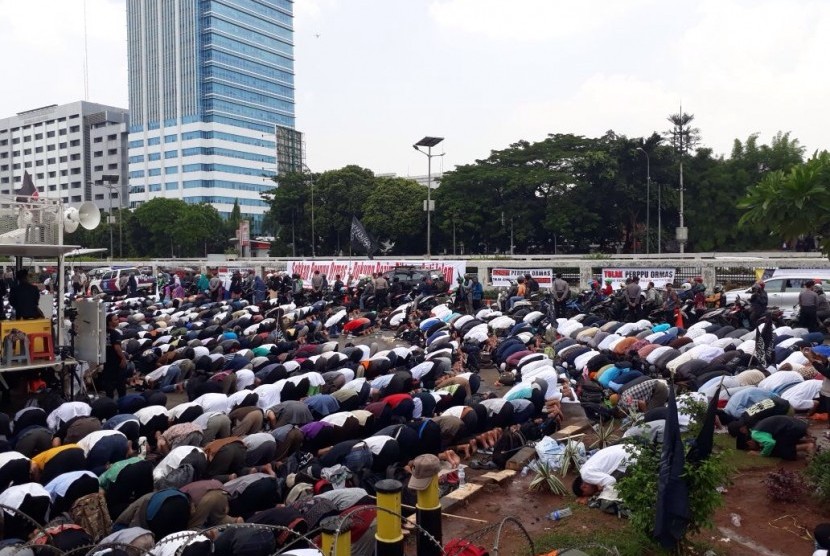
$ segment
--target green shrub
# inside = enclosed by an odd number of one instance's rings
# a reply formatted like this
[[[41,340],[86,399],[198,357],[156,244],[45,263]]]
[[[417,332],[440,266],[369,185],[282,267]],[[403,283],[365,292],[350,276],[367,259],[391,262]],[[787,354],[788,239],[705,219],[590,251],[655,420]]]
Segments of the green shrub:
[[[662,446],[650,446],[640,447],[637,462],[630,465],[625,476],[618,481],[617,488],[626,508],[630,511],[630,523],[633,528],[651,538],[654,527],[660,463]],[[684,477],[688,485],[690,504],[690,520],[686,534],[687,538],[705,528],[712,528],[714,511],[724,503],[717,487],[727,483],[729,470],[720,454],[714,452],[707,460],[698,464],[692,464],[687,461],[684,468]]]
[[[813,488],[814,495],[823,506],[830,507],[830,451],[821,451],[814,456],[806,468],[804,475],[808,482]]]

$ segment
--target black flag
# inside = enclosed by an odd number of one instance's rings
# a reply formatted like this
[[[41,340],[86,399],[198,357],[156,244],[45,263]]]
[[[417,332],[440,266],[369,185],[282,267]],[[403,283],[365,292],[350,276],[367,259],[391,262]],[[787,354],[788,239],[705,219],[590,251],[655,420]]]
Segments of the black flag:
[[[16,191],[16,202],[25,202],[38,199],[38,192],[33,183],[31,176],[28,172],[24,172],[22,187]]]
[[[755,350],[753,356],[757,361],[760,366],[764,369],[770,365],[775,364],[775,347],[773,337],[773,327],[771,321],[768,317],[759,320],[759,324],[756,330],[755,344]]]
[[[702,427],[689,452],[687,458],[690,462],[697,463],[706,460],[711,454],[713,448],[716,411],[722,386],[723,378],[721,382],[709,403]]]
[[[352,246],[354,250],[364,250],[369,258],[372,259],[374,253],[377,249],[376,243],[366,230],[362,223],[358,220],[356,216],[353,216],[350,235]]]
[[[668,407],[659,472],[654,531],[654,538],[666,549],[673,549],[684,536],[690,517],[690,508],[688,487],[683,477],[684,467],[684,449],[679,426],[678,413],[673,383],[669,381],[669,392]]]

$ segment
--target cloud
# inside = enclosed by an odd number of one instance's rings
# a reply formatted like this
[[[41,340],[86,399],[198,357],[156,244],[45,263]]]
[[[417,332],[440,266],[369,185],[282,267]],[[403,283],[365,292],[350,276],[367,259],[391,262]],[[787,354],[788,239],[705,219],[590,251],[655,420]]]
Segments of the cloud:
[[[646,0],[579,0],[575,1],[559,0],[456,0],[434,0],[429,7],[429,15],[441,26],[450,30],[484,36],[491,39],[527,42],[538,42],[554,39],[563,39],[596,31],[646,3]]]

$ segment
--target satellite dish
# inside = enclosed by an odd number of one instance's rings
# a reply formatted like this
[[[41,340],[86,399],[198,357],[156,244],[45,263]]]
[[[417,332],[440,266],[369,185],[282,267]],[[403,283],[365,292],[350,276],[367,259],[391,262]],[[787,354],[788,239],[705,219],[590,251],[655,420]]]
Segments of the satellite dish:
[[[34,221],[34,216],[31,210],[27,209],[22,209],[19,214],[17,222],[18,228],[25,228]]]
[[[64,231],[71,234],[76,231],[81,222],[79,210],[73,207],[68,207],[64,212]]]
[[[89,201],[83,203],[78,210],[79,216],[79,222],[82,227],[88,230],[93,230],[98,226],[101,220],[100,211],[94,203]]]

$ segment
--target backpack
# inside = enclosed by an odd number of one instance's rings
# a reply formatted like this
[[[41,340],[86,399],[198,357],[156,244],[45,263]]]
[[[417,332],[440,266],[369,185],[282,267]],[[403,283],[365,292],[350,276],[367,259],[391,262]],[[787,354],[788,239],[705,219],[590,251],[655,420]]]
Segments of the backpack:
[[[580,379],[577,389],[579,400],[584,403],[590,403],[601,404],[604,399],[604,394],[602,386],[597,382],[589,380]]]
[[[492,460],[500,469],[504,469],[508,460],[512,457],[525,445],[526,441],[522,434],[514,431],[505,431],[496,442],[493,448]]]
[[[110,515],[104,495],[99,492],[85,495],[74,502],[69,512],[74,523],[81,526],[96,542],[102,538],[110,534],[112,527],[112,523]]]
[[[444,547],[444,554],[447,556],[489,556],[488,551],[482,547],[474,544],[468,540],[455,538],[457,539],[451,539]]]

